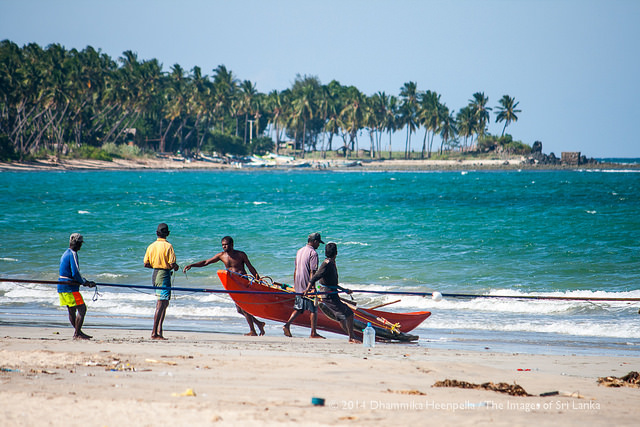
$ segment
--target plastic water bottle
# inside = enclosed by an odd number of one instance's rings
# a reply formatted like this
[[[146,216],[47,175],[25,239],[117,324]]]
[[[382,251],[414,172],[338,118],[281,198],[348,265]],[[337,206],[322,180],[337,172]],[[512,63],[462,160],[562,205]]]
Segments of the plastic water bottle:
[[[372,327],[370,322],[368,322],[366,327],[363,331],[363,346],[366,347],[370,348],[375,346],[375,329]]]

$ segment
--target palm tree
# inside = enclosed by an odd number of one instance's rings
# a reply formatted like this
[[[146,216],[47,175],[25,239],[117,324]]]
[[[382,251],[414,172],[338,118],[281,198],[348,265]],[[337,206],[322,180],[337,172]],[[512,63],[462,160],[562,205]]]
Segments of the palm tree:
[[[374,110],[375,122],[374,122],[376,133],[376,145],[378,158],[381,158],[381,154],[382,146],[381,141],[383,132],[386,128],[388,115],[389,101],[390,97],[384,92],[378,92],[372,96],[372,102]]]
[[[440,135],[442,139],[440,150],[440,154],[444,153],[443,152],[443,147],[448,144],[448,141],[456,136],[458,131],[455,117],[453,116],[453,112],[450,113],[447,107],[444,105],[443,111]]]
[[[419,126],[417,121],[418,101],[418,95],[417,84],[414,82],[407,82],[401,89],[400,94],[400,98],[402,102],[400,108],[400,122],[402,126],[406,126],[407,130],[407,136],[405,146],[405,159],[408,158],[411,142],[411,135]]]
[[[464,137],[464,143],[462,148],[463,152],[467,147],[468,139],[473,137],[476,127],[475,116],[470,106],[461,108],[456,117],[457,126],[458,130],[458,135]]]
[[[377,135],[380,128],[381,121],[380,114],[381,107],[380,106],[381,101],[379,94],[375,94],[370,97],[364,97],[363,120],[363,125],[368,131],[370,139],[370,155],[372,158],[375,156],[376,150]]]
[[[429,144],[428,156],[430,159],[433,143],[433,139],[436,133],[440,131],[440,127],[442,119],[442,109],[443,105],[440,102],[440,95],[429,90],[420,95],[419,114],[420,123],[425,126],[425,134],[421,154],[421,158],[424,159],[425,147],[428,133],[431,131],[431,136]]]
[[[483,92],[477,92],[473,94],[473,99],[469,101],[469,106],[474,116],[477,127],[476,131],[479,137],[484,135],[487,126],[490,121],[490,112],[493,108],[485,106],[489,100],[484,94]]]
[[[502,136],[504,136],[505,130],[510,123],[518,120],[516,113],[520,113],[522,111],[516,108],[520,102],[515,102],[515,99],[505,94],[499,101],[500,106],[496,107],[496,122],[505,122],[502,132]]]
[[[307,122],[314,117],[313,92],[313,88],[309,85],[305,85],[293,100],[293,113],[294,125],[297,130],[299,124],[301,121],[303,126],[302,131],[302,143],[301,145],[302,157],[304,157],[306,140]]]
[[[385,109],[385,113],[383,125],[389,136],[389,159],[392,159],[392,133],[398,129],[399,119],[399,105],[398,98],[392,95],[388,99],[387,105]]]
[[[280,142],[280,125],[284,117],[284,109],[283,98],[278,90],[274,90],[269,93],[267,100],[267,108],[270,114],[269,117],[269,123],[274,126],[275,132],[275,148],[274,152],[278,154]]]
[[[254,129],[256,138],[260,136],[261,132],[261,123],[269,119],[263,114],[266,113],[265,109],[267,105],[267,95],[256,91],[256,96],[254,96],[252,101],[251,108],[253,113],[254,121]],[[265,122],[265,128],[267,126]],[[251,137],[250,140],[251,143]]]
[[[326,87],[325,93],[326,101],[326,113],[324,129],[329,134],[327,146],[328,151],[332,151],[332,141],[334,136],[340,133],[340,113],[344,107],[343,96],[344,89],[337,80],[332,80]]]
[[[357,135],[360,129],[364,126],[365,98],[363,94],[354,86],[350,86],[345,89],[344,95],[345,105],[340,114],[342,123],[345,128],[346,133],[349,137],[350,150],[353,151],[356,149]]]
[[[232,111],[232,104],[237,88],[238,82],[232,72],[228,70],[224,65],[219,65],[214,71],[214,78],[213,82],[215,90],[216,106],[220,110],[221,131],[224,132],[224,113]]]
[[[186,115],[193,121],[187,134],[184,139],[188,144],[190,140],[191,136],[195,134],[195,146],[196,152],[200,151],[201,144],[204,138],[210,119],[211,110],[210,99],[211,86],[209,80],[202,73],[201,68],[197,66],[193,68],[190,83],[187,87],[188,97]],[[201,136],[199,138],[201,124],[202,122],[206,122]]]
[[[246,145],[247,141],[247,127],[250,114],[253,114],[253,106],[254,100],[257,95],[257,91],[255,86],[252,82],[248,80],[244,80],[240,85],[240,93],[238,101],[238,105],[239,107],[238,112],[238,116],[244,114],[245,118],[244,129],[244,137],[243,141]]]

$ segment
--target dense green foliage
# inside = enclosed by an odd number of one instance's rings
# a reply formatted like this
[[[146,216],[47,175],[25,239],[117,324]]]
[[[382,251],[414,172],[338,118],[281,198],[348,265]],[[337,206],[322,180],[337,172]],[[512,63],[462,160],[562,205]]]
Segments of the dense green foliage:
[[[94,147],[87,145],[80,145],[68,153],[68,156],[72,158],[85,159],[99,160],[106,161],[113,161],[113,156],[104,150],[100,148]]]
[[[507,134],[500,137],[489,135],[479,137],[477,146],[480,151],[485,152],[495,151],[500,153],[504,153],[514,155],[526,155],[531,153],[531,147],[519,141],[514,141],[511,135]]]
[[[344,86],[334,80],[324,86],[316,77],[298,75],[290,89],[261,94],[249,80],[241,81],[223,65],[218,66],[209,78],[198,66],[187,72],[177,63],[166,73],[156,59],[139,61],[135,53],[127,51],[116,61],[90,46],[80,51],[53,44],[43,49],[35,43],[21,47],[6,39],[0,43],[0,159],[24,159],[37,153],[48,152],[58,156],[69,155],[93,158],[134,157],[145,151],[162,153],[179,151],[186,154],[207,151],[241,155],[286,149],[300,153],[341,149],[345,154],[366,147],[372,157],[390,155],[390,140],[393,132],[406,129],[405,158],[415,152],[410,137],[424,127],[419,157],[452,150],[468,151],[477,149],[475,142],[485,135],[491,111],[484,93],[475,93],[467,105],[455,114],[440,100],[440,95],[430,90],[419,91],[415,82],[405,83],[397,97],[381,92],[368,96],[353,86]],[[505,94],[496,108],[496,121],[508,124],[517,121],[517,102]],[[436,135],[440,146],[433,147]]]
[[[117,144],[109,142],[102,145],[101,149],[107,153],[112,157],[122,158],[127,159],[134,159],[143,156],[143,151],[139,147],[135,145],[123,144]]]

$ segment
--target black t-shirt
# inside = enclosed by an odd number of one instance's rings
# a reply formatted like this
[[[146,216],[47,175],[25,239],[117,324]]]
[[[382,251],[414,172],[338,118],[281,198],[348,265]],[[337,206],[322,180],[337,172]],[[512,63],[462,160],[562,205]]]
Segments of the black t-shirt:
[[[338,274],[337,267],[334,260],[328,258],[323,261],[318,270],[313,276],[310,281],[313,287],[317,281],[325,287],[330,291],[334,291],[338,290]]]

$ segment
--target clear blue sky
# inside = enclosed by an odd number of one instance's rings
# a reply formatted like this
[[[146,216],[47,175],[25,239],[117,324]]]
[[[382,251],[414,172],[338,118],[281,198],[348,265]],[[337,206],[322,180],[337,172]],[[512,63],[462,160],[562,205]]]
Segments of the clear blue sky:
[[[84,49],[88,44],[116,59],[127,49],[137,53],[140,60],[157,58],[167,71],[176,62],[188,70],[197,65],[208,75],[222,63],[240,79],[253,81],[261,92],[289,88],[297,74],[318,76],[323,84],[335,79],[344,85],[354,85],[369,96],[379,90],[396,96],[405,82],[414,81],[420,90],[434,90],[451,110],[457,111],[468,103],[474,92],[484,92],[493,108],[505,93],[519,101],[519,120],[508,127],[506,131],[529,145],[542,140],[544,152],[581,151],[589,157],[640,157],[640,143],[636,124],[640,121],[640,0],[393,0],[252,1],[142,0],[0,0],[0,39],[8,39],[22,46],[33,41],[44,47],[55,42],[67,48]],[[497,135],[502,129],[492,113],[489,131]],[[399,150],[404,142],[404,132],[394,137],[394,144]],[[422,138],[422,130],[413,139],[416,151]],[[368,138],[361,138],[360,146],[368,146]]]

